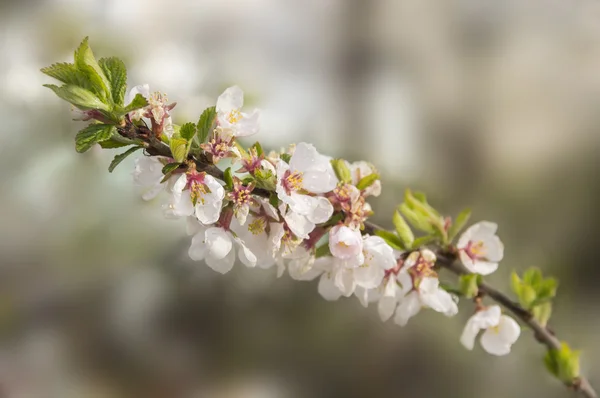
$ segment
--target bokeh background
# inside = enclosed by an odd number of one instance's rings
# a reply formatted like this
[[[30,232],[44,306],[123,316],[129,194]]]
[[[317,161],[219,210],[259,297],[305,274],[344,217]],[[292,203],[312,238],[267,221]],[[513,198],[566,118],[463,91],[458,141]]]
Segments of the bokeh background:
[[[13,398],[130,397],[268,398],[323,397],[564,397],[569,395],[542,367],[543,351],[525,330],[510,356],[499,358],[464,350],[457,340],[472,307],[468,301],[454,320],[425,311],[404,328],[380,322],[373,308],[364,311],[355,298],[328,304],[317,295],[316,284],[275,278],[275,272],[238,268],[224,277],[187,258],[188,239],[180,222],[162,219],[160,200],[144,203],[132,185],[130,158],[112,174],[105,172],[114,152],[95,150],[80,156],[74,152],[73,136],[83,124],[71,121],[69,107],[40,85],[50,82],[38,68],[70,58],[73,50],[87,34],[97,56],[119,55],[128,63],[130,85],[146,83],[177,101],[176,120],[195,120],[226,86],[237,83],[247,92],[247,103],[263,109],[263,129],[258,137],[266,148],[307,140],[331,156],[372,160],[383,175],[384,195],[373,202],[376,223],[386,224],[405,187],[426,190],[433,204],[449,215],[471,205],[475,218],[498,221],[507,256],[490,281],[507,290],[509,271],[537,265],[561,280],[552,326],[575,347],[584,349],[583,368],[598,388],[600,380],[598,225],[600,122],[600,5],[596,0],[497,1],[493,0],[255,0],[21,0],[0,3],[0,396]]]

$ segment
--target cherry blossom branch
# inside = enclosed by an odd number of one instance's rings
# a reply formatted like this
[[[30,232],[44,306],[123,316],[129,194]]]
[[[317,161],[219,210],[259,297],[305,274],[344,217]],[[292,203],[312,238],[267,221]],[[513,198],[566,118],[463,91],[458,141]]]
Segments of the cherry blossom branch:
[[[188,234],[193,235],[188,253],[192,260],[201,261],[217,272],[228,273],[237,260],[249,267],[269,268],[276,265],[278,276],[287,271],[294,280],[305,281],[319,278],[318,293],[329,301],[354,296],[365,306],[376,302],[380,318],[385,322],[393,316],[396,324],[403,326],[423,308],[449,316],[458,314],[457,301],[451,291],[474,301],[475,309],[465,326],[459,342],[471,351],[478,336],[481,347],[491,355],[507,355],[521,334],[521,327],[512,317],[502,314],[501,305],[533,330],[535,338],[548,348],[544,361],[547,369],[567,386],[589,398],[598,398],[595,392],[579,371],[579,353],[560,341],[547,326],[557,286],[555,278],[543,277],[540,270],[531,267],[521,276],[512,274],[512,289],[518,299],[518,303],[483,281],[482,277],[495,271],[503,257],[504,247],[497,233],[498,224],[481,220],[458,235],[467,224],[471,212],[466,208],[454,218],[443,215],[429,204],[424,193],[407,190],[392,219],[396,231],[388,231],[366,220],[373,214],[368,198],[382,193],[379,174],[373,165],[365,161],[351,162],[322,155],[310,143],[299,143],[284,150],[265,153],[259,141],[245,149],[236,139],[256,134],[259,129],[259,110],[243,113],[243,92],[237,85],[226,89],[213,106],[204,110],[197,123],[174,124],[170,114],[174,106],[163,92],[150,92],[148,85],[135,86],[127,93],[125,63],[114,57],[96,60],[85,38],[74,54],[75,64],[58,63],[41,71],[62,82],[64,86],[46,85],[60,97],[75,106],[78,119],[92,122],[75,136],[75,149],[84,153],[97,144],[105,148],[130,147],[116,156],[108,167],[111,172],[128,156],[143,148],[146,155],[136,159],[133,180],[143,190],[142,199],[149,200],[166,190],[170,199],[161,207],[166,218],[186,218]],[[444,267],[459,277],[459,290],[440,284],[437,272]],[[222,169],[217,165],[223,158],[232,158],[239,166]],[[487,296],[500,305],[482,305],[483,296]],[[413,230],[423,234],[415,238]]]
[[[512,300],[506,295],[497,289],[485,282],[478,283],[479,297],[486,295],[510,311],[525,324],[530,327],[534,334],[534,338],[549,349],[554,350],[561,350],[561,342],[555,335],[554,331],[547,326],[543,326],[536,320],[531,312],[526,310],[518,303]],[[470,274],[458,260],[456,254],[448,251],[440,250],[437,254],[437,260],[436,264],[448,270],[458,276]],[[564,384],[588,398],[597,398],[597,394],[586,378],[581,375],[572,382]],[[377,231],[387,230],[371,222],[367,221],[365,224],[367,232],[373,234]]]

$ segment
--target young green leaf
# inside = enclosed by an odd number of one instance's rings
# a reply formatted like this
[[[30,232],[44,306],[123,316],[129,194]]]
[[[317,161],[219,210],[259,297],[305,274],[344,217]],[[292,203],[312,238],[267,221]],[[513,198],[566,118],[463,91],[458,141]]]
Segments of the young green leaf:
[[[138,95],[137,93],[131,102],[131,103],[121,109],[120,114],[124,115],[130,112],[144,107],[148,105],[148,103],[146,99],[143,95],[138,93]]]
[[[81,87],[70,84],[67,84],[60,87],[51,84],[47,84],[43,87],[47,87],[54,91],[57,96],[66,101],[83,110],[87,110],[96,109],[105,111],[109,111],[110,107],[106,104],[92,92]]]
[[[481,276],[477,274],[466,274],[460,276],[459,280],[460,284],[460,290],[463,295],[467,298],[473,298],[478,295],[479,289],[479,285],[481,282]]]
[[[196,126],[194,123],[188,122],[181,126],[180,129],[179,133],[182,138],[187,140],[189,141],[193,138],[197,131]]]
[[[369,187],[379,179],[379,174],[375,173],[373,173],[364,177],[359,180],[356,186],[359,190],[363,190]]]
[[[163,175],[167,175],[180,167],[181,163],[173,162],[169,163],[167,163],[162,169],[162,171]]]
[[[175,161],[180,163],[184,161],[187,156],[188,144],[187,140],[180,138],[172,137],[169,143],[173,158],[175,159]]]
[[[331,159],[331,164],[334,171],[338,179],[339,180],[344,183],[350,183],[352,179],[351,172],[345,160],[341,159]]]
[[[471,209],[465,209],[460,212],[454,221],[450,228],[448,232],[448,236],[449,240],[454,239],[467,223],[471,215]]]
[[[403,251],[406,249],[403,245],[403,243],[399,237],[395,234],[391,232],[384,230],[377,230],[374,234],[382,238],[387,242],[386,243],[394,249]]]
[[[112,102],[111,86],[109,81],[102,69],[96,60],[88,42],[88,37],[86,37],[75,52],[74,56],[76,68],[83,72],[91,83],[91,90],[102,99]]]
[[[109,140],[103,141],[99,143],[102,148],[107,149],[111,149],[118,148],[130,145],[144,146],[144,141],[137,139],[130,139],[117,135],[113,135]]]
[[[417,249],[421,247],[426,245],[431,244],[437,241],[437,237],[433,235],[428,235],[420,237],[419,237],[414,240],[412,245],[412,249]]]
[[[111,173],[123,160],[136,151],[142,148],[142,147],[137,146],[139,147],[133,147],[122,153],[115,156],[113,160],[111,162],[108,169]]]
[[[552,302],[545,302],[541,304],[536,304],[531,310],[534,318],[538,321],[539,324],[545,327],[551,316],[552,312]]]
[[[433,234],[435,230],[429,221],[427,217],[413,211],[406,203],[402,203],[398,208],[401,213],[412,226],[420,230],[429,234]]]
[[[260,143],[257,140],[252,146],[255,150],[257,154],[259,157],[263,155],[264,153],[263,149]]]
[[[75,65],[70,63],[55,63],[55,64],[41,69],[41,72],[62,82],[68,84],[84,88],[90,90],[91,84],[84,73],[77,69]]]
[[[101,58],[98,62],[103,72],[109,81],[112,95],[112,99],[115,104],[120,106],[124,106],[124,101],[127,82],[127,71],[124,62],[118,58],[114,57],[107,58]]]
[[[288,153],[282,153],[280,156],[281,160],[282,160],[287,163],[289,163],[291,159],[291,155]]]
[[[200,143],[204,143],[208,141],[209,136],[213,129],[213,125],[216,117],[216,107],[213,106],[205,109],[201,115],[197,124],[198,138]]]
[[[75,137],[76,141],[76,151],[80,153],[85,152],[91,148],[94,144],[102,142],[110,139],[112,135],[116,130],[115,126],[103,124],[92,124],[87,127],[81,130]]]
[[[573,351],[566,342],[561,342],[561,349],[549,349],[545,355],[544,360],[546,367],[549,371],[552,374],[560,380],[566,383],[572,383],[580,374],[580,367],[579,363],[580,351]]]
[[[404,219],[398,210],[395,210],[393,217],[393,222],[397,233],[403,244],[406,249],[411,249],[414,241],[414,235],[410,227]]]
[[[226,185],[226,188],[231,191],[233,188],[233,179],[231,167],[228,167],[224,172],[224,181]]]
[[[317,248],[316,247],[315,254],[315,258],[319,258],[327,256],[331,256],[331,253],[328,242],[325,243]]]

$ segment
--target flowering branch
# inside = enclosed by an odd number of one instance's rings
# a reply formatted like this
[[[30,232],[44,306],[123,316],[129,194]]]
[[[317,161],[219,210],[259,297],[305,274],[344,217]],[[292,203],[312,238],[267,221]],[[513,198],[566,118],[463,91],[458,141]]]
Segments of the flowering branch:
[[[473,300],[475,309],[459,340],[467,350],[472,350],[478,337],[483,349],[494,356],[507,355],[522,333],[519,324],[496,304],[484,305],[485,296],[492,299],[533,330],[535,338],[548,348],[544,361],[548,370],[563,383],[589,398],[597,396],[579,369],[579,353],[557,339],[548,326],[557,285],[555,278],[544,278],[538,269],[529,269],[522,276],[512,273],[512,288],[518,303],[483,281],[483,276],[493,274],[503,257],[504,247],[496,233],[499,226],[486,220],[472,225],[458,236],[467,224],[471,211],[465,210],[454,218],[444,216],[428,203],[424,193],[407,191],[392,218],[395,231],[388,231],[367,221],[373,212],[367,200],[382,193],[378,171],[369,163],[333,159],[319,153],[310,143],[300,143],[285,150],[266,153],[258,142],[249,147],[242,146],[237,138],[253,135],[259,131],[259,111],[243,112],[243,93],[239,87],[230,87],[217,99],[216,105],[203,111],[197,123],[174,124],[170,113],[176,104],[170,103],[164,93],[150,92],[148,85],[135,86],[126,94],[126,66],[117,58],[95,59],[86,38],[75,52],[74,64],[55,64],[41,71],[62,82],[62,86],[48,85],[58,96],[73,105],[78,119],[91,122],[75,136],[77,152],[85,152],[96,144],[106,149],[128,147],[126,151],[115,156],[109,167],[111,172],[127,157],[141,149],[145,154],[135,161],[134,182],[143,189],[142,198],[150,201],[166,191],[168,199],[162,207],[166,218],[186,219],[188,235],[193,235],[188,253],[190,257],[221,273],[230,272],[237,259],[247,267],[276,268],[279,276],[286,272],[295,280],[306,281],[319,278],[318,292],[326,301],[355,296],[365,307],[374,302],[383,321],[390,319],[402,326],[423,309],[430,309],[449,317],[458,314],[458,296]],[[458,287],[440,284],[437,272],[445,268],[458,276]],[[230,159],[230,167],[223,167],[224,158]]]

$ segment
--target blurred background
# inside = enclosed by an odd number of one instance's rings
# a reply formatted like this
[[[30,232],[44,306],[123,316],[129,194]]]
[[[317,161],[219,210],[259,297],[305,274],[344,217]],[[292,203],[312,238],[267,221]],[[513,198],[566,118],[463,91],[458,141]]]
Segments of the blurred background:
[[[380,322],[374,308],[364,310],[355,298],[329,304],[319,297],[315,284],[275,278],[275,272],[238,268],[224,277],[187,258],[188,239],[182,223],[161,218],[160,200],[144,203],[132,185],[130,158],[111,174],[105,172],[114,152],[93,150],[81,156],[74,152],[73,136],[84,124],[72,121],[69,107],[41,85],[51,81],[38,70],[56,61],[69,61],[82,38],[88,34],[97,57],[118,55],[129,65],[129,86],[146,83],[178,102],[174,121],[195,120],[228,85],[239,84],[247,93],[247,104],[263,109],[261,143],[273,149],[306,140],[332,156],[373,161],[383,175],[383,196],[371,202],[376,211],[374,221],[386,225],[405,187],[426,190],[433,205],[450,215],[472,205],[475,220],[497,220],[507,255],[491,282],[508,291],[508,273],[536,265],[561,281],[552,324],[561,337],[583,351],[583,370],[600,388],[600,344],[598,240],[600,177],[600,3],[594,0],[497,1],[493,0],[255,0],[43,0],[9,1],[0,1],[0,343],[0,397],[20,398],[123,397],[265,398],[326,397],[564,397],[570,394],[542,368],[543,351],[525,330],[509,357],[493,358],[478,348],[466,352],[457,340],[473,305],[464,301],[460,315],[452,319],[425,311],[404,328]]]

